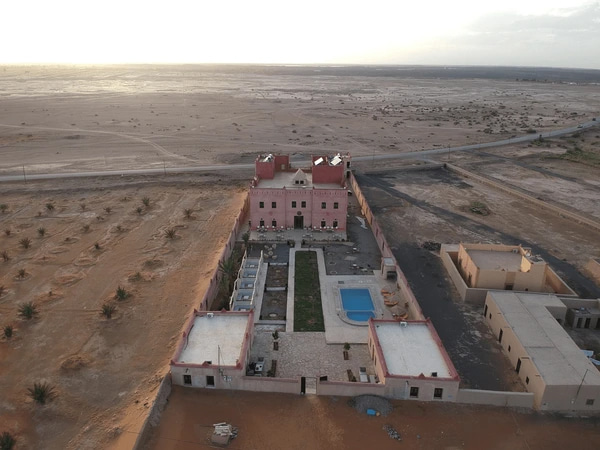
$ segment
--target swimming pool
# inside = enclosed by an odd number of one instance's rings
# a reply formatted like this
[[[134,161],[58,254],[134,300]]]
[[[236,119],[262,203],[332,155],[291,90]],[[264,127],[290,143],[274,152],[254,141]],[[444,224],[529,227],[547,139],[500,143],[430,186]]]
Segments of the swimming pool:
[[[371,317],[375,317],[374,312],[374,308],[369,289],[340,289],[340,293],[342,302],[342,305],[348,319],[360,322],[367,322]]]

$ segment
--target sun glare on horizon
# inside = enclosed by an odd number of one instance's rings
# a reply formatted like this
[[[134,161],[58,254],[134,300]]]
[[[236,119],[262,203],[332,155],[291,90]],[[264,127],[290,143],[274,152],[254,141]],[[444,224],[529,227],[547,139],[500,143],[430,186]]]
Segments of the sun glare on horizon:
[[[340,63],[349,64],[450,64],[545,65],[600,68],[600,7],[597,2],[557,0],[507,0],[498,5],[469,0],[439,1],[406,5],[388,0],[375,0],[368,4],[338,1],[322,2],[308,0],[300,4],[288,4],[270,0],[253,2],[232,1],[225,3],[176,0],[169,2],[131,0],[123,2],[108,0],[99,4],[70,0],[45,1],[34,0],[28,3],[13,2],[2,7],[9,19],[0,30],[2,42],[12,42],[0,54],[0,63],[73,63],[77,64],[148,63],[258,63],[281,64]]]

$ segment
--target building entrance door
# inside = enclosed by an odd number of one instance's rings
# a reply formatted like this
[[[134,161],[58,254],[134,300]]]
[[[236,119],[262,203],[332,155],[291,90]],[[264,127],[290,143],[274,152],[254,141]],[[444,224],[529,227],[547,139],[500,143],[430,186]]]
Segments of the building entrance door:
[[[297,229],[303,229],[304,227],[304,217],[302,216],[294,216],[294,228]]]

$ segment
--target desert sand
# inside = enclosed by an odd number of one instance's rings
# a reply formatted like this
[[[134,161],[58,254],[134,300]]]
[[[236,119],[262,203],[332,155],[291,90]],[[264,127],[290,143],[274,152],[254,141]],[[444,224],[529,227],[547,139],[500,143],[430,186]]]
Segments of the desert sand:
[[[0,262],[0,326],[13,325],[14,337],[0,341],[0,430],[10,430],[23,448],[128,448],[133,441],[167,365],[184,321],[205,292],[205,277],[213,271],[224,240],[241,205],[252,170],[233,173],[224,168],[209,175],[98,178],[0,184],[0,203],[8,206],[0,216],[0,251],[7,251],[9,260]],[[600,109],[600,95],[596,85],[561,82],[540,82],[513,75],[485,78],[379,73],[375,69],[335,72],[315,68],[281,70],[197,66],[31,67],[0,67],[0,175],[182,167],[206,164],[252,163],[259,153],[287,153],[295,162],[313,154],[344,152],[362,156],[484,142],[571,126],[591,119]],[[577,163],[555,158],[576,147],[593,154],[598,152],[598,131],[590,130],[573,140],[558,140],[547,145],[505,147],[482,154],[448,154],[448,160],[543,196],[583,213],[597,217],[598,168],[589,158]],[[599,248],[598,242],[585,246],[585,230],[558,223],[562,236],[548,251],[579,266]],[[457,189],[415,184],[405,189],[408,195],[461,209],[477,196],[451,200]],[[34,405],[26,391],[35,381],[47,381],[56,387],[56,397],[45,406]],[[383,201],[377,206],[417,226],[436,230],[435,217],[415,216]],[[353,442],[356,432],[342,424],[348,413],[320,408],[325,400],[317,400],[316,409],[340,422],[333,433]],[[505,197],[485,191],[493,205],[488,221],[511,213]],[[18,318],[18,305],[33,300],[40,311],[33,321]],[[508,234],[529,219],[541,224],[553,218],[533,216],[515,224],[505,217],[501,225]],[[281,435],[302,438],[296,422],[282,424]],[[263,411],[278,410],[281,400],[267,395]],[[103,317],[99,311],[106,302],[118,307],[110,320]],[[113,299],[117,286],[123,286],[133,295],[122,301]],[[394,167],[386,163],[360,163],[359,170]],[[262,427],[257,429],[250,448],[261,448]],[[546,168],[547,174],[519,163],[523,161]],[[177,238],[166,240],[164,232],[175,228]],[[548,246],[541,233],[527,236]],[[18,241],[28,237],[32,244],[25,250]],[[183,217],[186,208],[193,209],[192,219]],[[327,442],[315,441],[315,448],[326,448]],[[478,417],[495,419],[478,410]]]

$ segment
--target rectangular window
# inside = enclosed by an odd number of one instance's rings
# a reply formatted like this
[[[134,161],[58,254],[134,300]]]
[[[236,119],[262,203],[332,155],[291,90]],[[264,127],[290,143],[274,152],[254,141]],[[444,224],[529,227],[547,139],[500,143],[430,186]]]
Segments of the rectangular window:
[[[434,391],[434,398],[437,399],[441,399],[443,395],[443,389],[441,388],[435,388]]]
[[[298,207],[297,206],[297,202],[296,201],[292,201],[291,203],[291,207],[294,208]]]
[[[264,203],[265,202],[261,201],[259,203],[259,208],[264,208]]]
[[[272,202],[272,208],[275,209],[276,207],[276,202]]]
[[[587,399],[586,401],[586,405],[589,406],[595,405],[594,404],[594,399]]]
[[[321,204],[321,208],[324,209],[326,209],[326,202],[322,202]]]
[[[334,209],[339,209],[339,204],[338,202],[334,202]]]
[[[214,387],[215,385],[215,380],[214,376],[206,376],[206,383],[207,387]]]
[[[184,385],[190,385],[192,384],[192,380],[191,375],[183,375],[183,379]]]
[[[306,201],[302,201],[301,203],[301,207],[304,208],[306,208]]]
[[[410,397],[413,398],[418,398],[419,392],[419,388],[417,387],[411,387],[410,390]]]
[[[321,227],[324,228],[326,227],[326,221],[321,221]]]
[[[272,220],[272,227],[275,228],[277,227],[277,222],[276,220]]]

